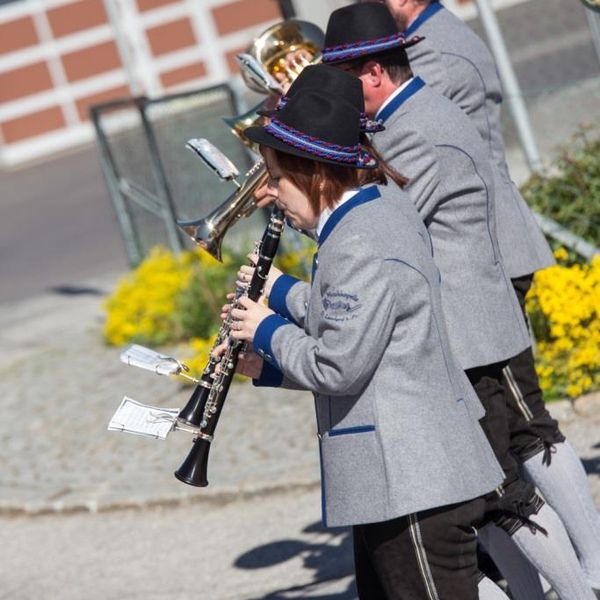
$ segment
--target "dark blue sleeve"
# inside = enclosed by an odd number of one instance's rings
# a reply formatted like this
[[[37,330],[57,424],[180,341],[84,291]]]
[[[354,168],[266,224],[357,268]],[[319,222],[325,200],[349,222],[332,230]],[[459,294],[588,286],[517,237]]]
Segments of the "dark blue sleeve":
[[[287,319],[295,323],[295,321],[292,316],[287,307],[286,298],[289,291],[295,284],[300,283],[300,280],[287,274],[282,274],[275,282],[271,290],[268,304],[270,308]]]
[[[264,361],[260,376],[256,379],[253,379],[253,385],[257,387],[280,387],[283,380],[283,374],[278,368]]]
[[[277,362],[273,354],[271,343],[272,338],[276,330],[280,327],[293,324],[279,314],[273,314],[262,320],[257,329],[252,343],[254,351],[263,358],[265,362],[273,365],[279,369]]]

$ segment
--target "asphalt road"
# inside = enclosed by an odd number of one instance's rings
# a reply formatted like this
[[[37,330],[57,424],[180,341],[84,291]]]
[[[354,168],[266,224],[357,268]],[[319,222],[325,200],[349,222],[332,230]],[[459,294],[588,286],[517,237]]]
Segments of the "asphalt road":
[[[324,531],[319,524],[319,490],[279,494],[219,506],[203,504],[171,508],[93,514],[61,515],[33,518],[0,518],[4,542],[0,547],[0,600],[158,600],[281,600],[295,598],[329,600],[352,600],[356,598],[352,573],[351,540],[346,529]]]
[[[100,169],[95,147],[91,146],[36,165],[0,175],[0,303],[17,301],[62,287],[74,291],[89,279],[109,273],[122,272],[129,268],[118,226]]]

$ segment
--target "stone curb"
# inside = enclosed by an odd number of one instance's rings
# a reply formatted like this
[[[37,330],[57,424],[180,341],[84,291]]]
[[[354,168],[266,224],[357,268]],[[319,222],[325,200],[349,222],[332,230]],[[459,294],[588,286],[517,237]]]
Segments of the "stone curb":
[[[230,503],[236,501],[253,499],[259,497],[297,492],[311,491],[320,488],[320,481],[306,481],[254,486],[241,489],[216,488],[206,493],[180,496],[171,496],[102,502],[95,500],[90,500],[86,502],[63,503],[59,502],[49,503],[28,503],[21,505],[6,503],[0,503],[0,517],[36,517],[52,515],[66,515],[84,513],[100,513],[124,510],[140,510],[154,508],[165,508],[204,504],[216,506]]]

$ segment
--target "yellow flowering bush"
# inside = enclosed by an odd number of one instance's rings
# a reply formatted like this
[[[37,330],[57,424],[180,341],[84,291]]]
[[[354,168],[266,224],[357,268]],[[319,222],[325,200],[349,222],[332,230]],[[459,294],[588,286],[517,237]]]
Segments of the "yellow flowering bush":
[[[589,264],[578,264],[571,261],[567,252],[561,248],[554,252],[559,264],[537,273],[527,301],[527,308],[537,341],[536,366],[541,386],[548,399],[566,397],[575,398],[586,392],[600,388],[600,256],[596,256]]]
[[[230,256],[221,264],[199,248],[176,255],[162,247],[155,247],[136,269],[119,280],[115,290],[105,303],[106,317],[104,328],[104,338],[110,345],[120,345],[131,342],[153,345],[173,343],[195,336],[205,337],[218,327],[218,316],[226,294],[232,288],[237,266]]]
[[[115,290],[105,303],[106,317],[103,334],[106,342],[111,345],[123,345],[129,343],[139,343],[155,349],[162,345],[185,342],[189,348],[189,353],[183,348],[183,361],[190,369],[190,375],[199,376],[206,364],[218,330],[221,324],[219,316],[222,305],[226,302],[227,293],[234,291],[236,273],[240,265],[248,262],[244,254],[224,254],[222,264],[199,248],[176,255],[162,247],[155,247],[136,269],[119,280]],[[315,244],[308,241],[296,246],[294,251],[280,252],[277,261],[283,271],[303,278],[311,263]]]
[[[120,345],[130,342],[161,344],[176,339],[181,333],[174,318],[177,296],[189,283],[191,274],[190,257],[185,256],[177,257],[165,249],[158,247],[152,249],[148,257],[131,273],[120,279],[114,292],[105,303],[107,315],[104,327],[104,337],[109,344]]]

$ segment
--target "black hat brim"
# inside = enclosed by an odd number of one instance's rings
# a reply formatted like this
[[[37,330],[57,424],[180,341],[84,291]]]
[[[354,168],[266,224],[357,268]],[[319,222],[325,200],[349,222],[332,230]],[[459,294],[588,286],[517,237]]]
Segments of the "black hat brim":
[[[350,163],[332,160],[297,148],[280,140],[266,131],[263,127],[257,126],[249,127],[244,130],[244,135],[253,142],[282,152],[310,160],[330,164],[337,166],[344,166],[350,168],[362,168],[369,169],[377,166],[377,161],[371,166],[358,165]]]

